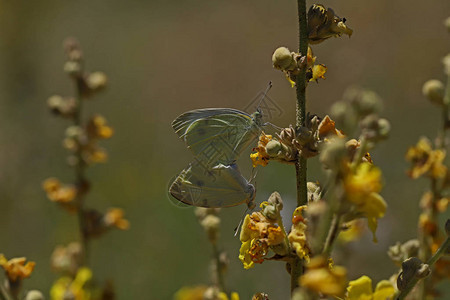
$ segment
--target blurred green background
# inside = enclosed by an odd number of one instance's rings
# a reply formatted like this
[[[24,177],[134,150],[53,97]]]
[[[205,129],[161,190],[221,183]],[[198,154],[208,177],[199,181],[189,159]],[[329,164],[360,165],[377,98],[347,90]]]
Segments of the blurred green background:
[[[116,231],[93,243],[91,262],[98,280],[114,279],[119,299],[169,299],[182,286],[209,283],[208,266],[211,250],[191,208],[178,208],[168,199],[166,190],[170,179],[188,164],[192,156],[172,130],[170,123],[179,113],[196,108],[221,107],[245,108],[271,79],[274,84],[269,96],[283,109],[282,115],[272,121],[279,126],[287,126],[294,122],[295,93],[282,74],[271,67],[271,54],[279,46],[297,49],[297,28],[296,1],[192,1],[132,0],[62,1],[0,0],[0,252],[8,257],[25,256],[37,263],[34,273],[25,283],[25,288],[37,288],[47,292],[56,276],[50,269],[49,257],[56,245],[68,243],[78,238],[76,217],[68,214],[46,199],[40,183],[47,177],[55,176],[65,181],[73,180],[73,171],[65,164],[66,152],[60,145],[68,121],[51,116],[46,106],[46,99],[53,94],[71,95],[74,87],[61,69],[65,59],[61,42],[68,36],[77,37],[82,45],[88,70],[105,72],[110,80],[108,89],[86,105],[86,116],[95,112],[103,114],[115,130],[114,138],[103,143],[110,155],[109,163],[89,168],[88,175],[94,184],[87,205],[103,210],[111,206],[124,207],[132,228],[126,232]],[[392,123],[392,136],[371,154],[384,173],[385,187],[382,193],[389,205],[388,213],[380,222],[377,245],[372,243],[370,234],[350,245],[351,259],[337,261],[349,268],[351,280],[367,273],[376,281],[390,276],[396,269],[385,253],[389,245],[415,237],[419,198],[427,188],[427,180],[411,181],[405,174],[404,152],[423,135],[433,137],[440,122],[439,110],[421,96],[422,83],[431,78],[445,80],[440,59],[450,51],[450,36],[443,25],[444,19],[450,15],[450,2],[446,0],[415,1],[399,0],[349,1],[321,1],[326,6],[331,6],[339,16],[347,18],[347,25],[355,31],[351,38],[332,39],[313,48],[319,62],[328,65],[327,79],[308,87],[308,110],[323,116],[349,85],[357,85],[374,90],[384,99],[384,114]],[[228,252],[231,262],[226,281],[227,288],[240,292],[241,299],[249,299],[254,292],[264,291],[276,299],[288,299],[290,278],[281,263],[267,262],[245,272],[237,258],[240,242],[232,233],[244,210],[243,206],[222,210],[222,248]],[[258,171],[258,203],[275,190],[280,192],[286,204],[285,213],[292,211],[295,200],[295,172],[292,167],[272,163]],[[310,181],[321,177],[316,158],[310,161]],[[249,177],[251,164],[247,154],[240,164],[244,175]]]

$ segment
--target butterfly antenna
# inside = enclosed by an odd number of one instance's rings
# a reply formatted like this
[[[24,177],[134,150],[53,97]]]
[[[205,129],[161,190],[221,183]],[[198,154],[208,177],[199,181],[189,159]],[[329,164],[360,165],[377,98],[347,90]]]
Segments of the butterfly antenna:
[[[276,129],[276,130],[280,130],[280,131],[284,129],[284,128],[278,126],[272,123],[268,122],[267,122],[263,124],[265,125],[269,125]]]
[[[234,230],[234,236],[237,236],[238,232],[239,232],[242,225],[244,219],[249,209],[247,208],[249,207],[247,207],[244,212],[244,213],[240,219],[239,223]]]
[[[258,104],[257,109],[258,113],[260,111],[260,107],[263,100],[266,98],[267,94],[272,87],[272,81],[269,81],[268,85],[265,91],[264,91],[262,96]]]

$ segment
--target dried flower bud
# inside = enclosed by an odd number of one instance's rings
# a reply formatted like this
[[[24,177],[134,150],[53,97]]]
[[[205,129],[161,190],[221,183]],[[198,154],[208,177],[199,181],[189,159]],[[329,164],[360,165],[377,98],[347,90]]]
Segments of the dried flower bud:
[[[400,265],[400,264],[408,258],[411,257],[417,256],[419,251],[420,244],[418,240],[416,239],[412,239],[402,244],[398,242],[393,246],[389,247],[388,254],[391,259],[391,260]]]
[[[44,300],[45,298],[43,294],[38,290],[30,290],[26,295],[25,300]]]
[[[278,47],[274,52],[272,56],[272,60],[274,68],[285,71],[292,70],[293,70],[297,67],[297,63],[289,49],[285,47]]]
[[[102,72],[93,72],[87,76],[85,80],[86,84],[90,91],[91,92],[96,92],[101,90],[105,88],[107,84],[107,79],[106,75]]]
[[[405,260],[402,264],[402,271],[397,279],[397,286],[400,291],[404,290],[408,285],[415,277],[420,279],[424,278],[430,274],[430,269],[427,264],[423,264],[421,260],[416,257],[412,257]]]
[[[442,82],[438,80],[432,79],[433,80],[428,80],[423,86],[422,91],[423,95],[427,97],[432,103],[439,105],[443,105],[444,101],[444,96],[445,90],[444,86]]]
[[[283,208],[283,202],[281,196],[278,192],[276,192],[276,191],[272,193],[269,198],[268,201],[269,204],[274,206],[279,211],[281,211]]]
[[[323,5],[317,4],[313,4],[310,8],[308,12],[308,36],[310,44],[318,44],[331,37],[338,37],[344,34],[351,36],[354,31],[345,25],[345,20],[337,16],[331,8],[326,9]]]
[[[310,202],[315,202],[320,200],[321,198],[321,188],[318,182],[317,183],[313,182],[307,182],[307,186],[308,200]]]

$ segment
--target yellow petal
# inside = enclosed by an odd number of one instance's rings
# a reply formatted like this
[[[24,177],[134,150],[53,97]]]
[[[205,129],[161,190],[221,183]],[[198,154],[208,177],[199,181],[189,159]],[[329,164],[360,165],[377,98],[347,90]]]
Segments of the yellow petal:
[[[347,300],[354,300],[371,299],[372,291],[372,281],[369,277],[365,275],[355,280],[351,281],[350,280],[347,290],[348,293]]]
[[[254,267],[254,263],[251,259],[251,257],[249,253],[252,243],[255,240],[253,239],[254,240],[249,240],[245,242],[243,242],[240,249],[239,258],[243,264],[245,269],[249,269]]]
[[[393,299],[393,297],[396,291],[393,285],[387,280],[381,280],[377,285],[375,291],[373,295],[373,300],[389,300]]]
[[[324,73],[325,74],[327,70],[327,68],[325,65],[321,64],[317,65],[314,65],[312,69],[312,78],[308,81],[315,81],[317,82],[319,78],[325,79]]]

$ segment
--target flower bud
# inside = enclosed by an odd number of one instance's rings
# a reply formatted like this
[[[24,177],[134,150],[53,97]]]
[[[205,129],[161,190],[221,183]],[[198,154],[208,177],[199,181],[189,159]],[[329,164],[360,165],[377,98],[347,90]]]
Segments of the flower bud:
[[[58,110],[62,104],[63,102],[63,97],[62,97],[58,95],[55,95],[48,98],[47,103],[48,107],[53,111]]]
[[[292,54],[286,47],[278,47],[273,54],[272,59],[273,64],[274,68],[281,70],[294,70],[297,66]]]
[[[279,193],[275,191],[270,196],[268,200],[268,203],[272,205],[279,211],[281,211],[283,208],[283,201],[280,194]]]
[[[43,294],[38,290],[30,290],[26,295],[25,300],[44,300],[45,298]]]
[[[328,168],[332,169],[336,169],[340,167],[342,159],[346,152],[345,143],[344,139],[335,138],[330,141],[330,143],[327,143],[323,149],[320,155],[320,159],[321,163],[325,165]]]
[[[101,90],[106,87],[107,83],[107,79],[106,75],[102,72],[94,72],[90,74],[89,74],[86,79],[86,84],[87,86],[91,92],[96,92]]]
[[[67,61],[64,65],[64,72],[65,72],[72,76],[77,77],[81,76],[81,74],[82,68],[80,63],[76,61]]]
[[[445,88],[442,82],[438,80],[432,79],[433,80],[428,80],[423,86],[422,91],[423,95],[427,97],[432,103],[439,105],[443,105],[444,99]]]
[[[424,278],[430,274],[430,269],[428,265],[423,263],[418,257],[412,257],[405,260],[402,264],[402,271],[397,279],[397,286],[400,291],[405,290],[409,283],[415,278]]]
[[[282,149],[282,146],[280,142],[276,140],[272,140],[268,142],[266,146],[266,150],[267,154],[271,157],[276,157]]]
[[[207,215],[200,223],[201,225],[204,229],[207,234],[209,239],[213,242],[216,242],[218,237],[220,222],[220,218],[216,216],[212,215]]]
[[[342,98],[351,103],[351,104],[359,116],[362,117],[366,116],[370,114],[377,113],[381,111],[383,106],[381,98],[373,91],[363,89],[359,87],[351,87],[346,90]]]

